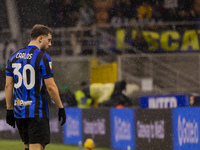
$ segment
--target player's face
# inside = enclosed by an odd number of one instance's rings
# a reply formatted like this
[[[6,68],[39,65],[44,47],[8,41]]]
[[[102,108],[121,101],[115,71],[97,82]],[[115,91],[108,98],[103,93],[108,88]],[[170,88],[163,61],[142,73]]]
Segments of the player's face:
[[[42,51],[46,51],[51,45],[52,36],[49,32],[48,36],[45,36],[44,34],[42,41],[41,45],[42,43],[41,48]]]

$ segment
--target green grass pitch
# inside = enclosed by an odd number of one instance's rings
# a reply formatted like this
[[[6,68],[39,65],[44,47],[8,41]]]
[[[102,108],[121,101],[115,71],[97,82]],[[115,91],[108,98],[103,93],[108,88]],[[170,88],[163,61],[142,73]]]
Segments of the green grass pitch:
[[[0,150],[23,150],[24,148],[23,142],[15,140],[0,140]],[[78,150],[78,146],[71,145],[61,144],[59,144],[51,143],[47,145],[45,149],[46,150]],[[92,150],[111,150],[113,149],[105,148],[95,148]],[[82,150],[85,150],[83,147]]]

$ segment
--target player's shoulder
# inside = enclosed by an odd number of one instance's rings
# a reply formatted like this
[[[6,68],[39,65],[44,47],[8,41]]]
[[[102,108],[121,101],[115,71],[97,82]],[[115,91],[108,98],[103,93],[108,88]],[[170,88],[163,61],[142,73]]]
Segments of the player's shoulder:
[[[26,47],[23,47],[17,50],[12,53],[11,54],[9,59],[12,60],[13,59],[20,53],[26,49]]]
[[[43,58],[51,59],[49,54],[47,52],[43,52]]]
[[[34,50],[38,51],[36,50],[40,51],[39,50],[36,46],[25,46],[27,47],[23,47],[17,50],[11,54],[11,57],[20,53],[23,53],[27,52],[27,53],[31,50],[36,51]]]

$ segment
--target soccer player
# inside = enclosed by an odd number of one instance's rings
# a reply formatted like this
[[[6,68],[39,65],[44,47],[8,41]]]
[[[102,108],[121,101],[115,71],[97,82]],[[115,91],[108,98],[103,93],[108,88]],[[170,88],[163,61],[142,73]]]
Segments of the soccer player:
[[[10,57],[7,64],[6,73],[6,83],[5,88],[6,102],[7,112],[6,116],[6,120],[8,124],[15,128],[15,121],[19,132],[20,136],[25,146],[25,150],[44,150],[46,145],[50,142],[50,135],[49,120],[48,105],[46,95],[46,89],[58,108],[58,117],[61,122],[62,126],[66,120],[66,115],[59,94],[58,89],[53,77],[52,64],[50,57],[45,51],[51,46],[52,32],[50,28],[43,25],[37,24],[33,26],[31,33],[31,40],[28,46],[14,52]]]

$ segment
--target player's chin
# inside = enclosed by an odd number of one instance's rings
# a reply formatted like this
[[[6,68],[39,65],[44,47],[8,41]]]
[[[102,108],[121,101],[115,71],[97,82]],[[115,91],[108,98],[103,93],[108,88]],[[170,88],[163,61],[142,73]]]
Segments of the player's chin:
[[[45,49],[46,52],[48,48],[49,50],[49,46],[48,45]]]

